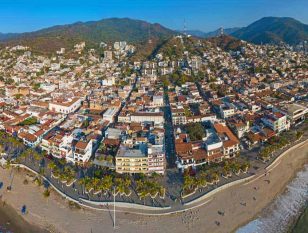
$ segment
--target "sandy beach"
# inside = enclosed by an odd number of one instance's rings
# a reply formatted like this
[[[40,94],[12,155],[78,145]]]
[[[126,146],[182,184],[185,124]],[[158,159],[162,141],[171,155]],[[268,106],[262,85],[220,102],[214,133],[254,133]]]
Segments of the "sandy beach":
[[[286,185],[305,164],[308,163],[308,141],[307,143],[292,150],[279,161],[267,175],[258,176],[247,183],[236,185],[218,193],[209,199],[207,203],[195,209],[176,214],[164,216],[145,216],[127,213],[117,213],[117,218],[116,222],[117,228],[113,229],[112,212],[104,211],[98,211],[86,209],[70,209],[67,202],[57,194],[52,192],[50,197],[46,198],[42,194],[44,189],[31,183],[24,185],[25,174],[30,174],[29,172],[21,171],[20,172],[14,171],[13,188],[11,192],[7,192],[5,189],[9,181],[10,171],[0,168],[0,180],[4,182],[4,187],[0,192],[3,200],[19,212],[22,205],[27,205],[28,213],[23,216],[25,220],[51,232],[77,232],[84,233],[91,232],[96,233],[114,232],[133,233],[144,232],[151,233],[162,232],[171,233],[175,232],[179,233],[191,231],[196,233],[213,232],[233,232],[240,226],[246,223],[255,217],[279,194],[284,191]]]
[[[26,221],[10,206],[4,202],[0,201],[0,232],[4,232],[8,231],[13,232],[36,233],[47,233],[48,231],[41,229],[40,228],[30,224]]]

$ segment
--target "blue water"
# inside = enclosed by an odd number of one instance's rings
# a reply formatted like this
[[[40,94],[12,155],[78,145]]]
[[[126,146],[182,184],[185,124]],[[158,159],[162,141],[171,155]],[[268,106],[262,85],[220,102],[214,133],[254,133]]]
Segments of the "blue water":
[[[238,229],[235,233],[278,233],[289,232],[293,228],[294,233],[304,232],[307,233],[308,231],[308,224],[304,219],[301,223],[300,220],[295,228],[293,226],[295,221],[301,214],[307,203],[308,199],[308,165],[306,165],[304,170],[299,172],[296,177],[289,183],[285,192],[277,197],[271,205],[262,212],[258,218],[252,221],[246,225]],[[296,231],[296,227],[299,229],[303,229],[304,231]],[[307,220],[308,217],[304,216]]]

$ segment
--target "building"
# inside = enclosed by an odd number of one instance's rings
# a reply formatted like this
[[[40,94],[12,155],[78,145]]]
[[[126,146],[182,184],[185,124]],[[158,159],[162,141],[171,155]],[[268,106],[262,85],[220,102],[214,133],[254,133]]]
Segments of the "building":
[[[241,138],[246,134],[244,133],[248,133],[249,129],[249,121],[244,122],[244,121],[236,119],[237,118],[232,119],[232,117],[227,123],[230,128],[232,131],[237,137],[237,138]]]
[[[153,99],[152,105],[156,107],[159,107],[164,106],[164,100],[163,95],[155,95],[154,94]]]
[[[73,139],[72,135],[68,135],[54,134],[50,133],[45,136],[44,136],[40,145],[41,149],[54,157],[59,159],[63,158],[64,159],[69,158],[73,156],[72,147],[72,143]]]
[[[172,108],[172,119],[173,125],[184,125],[188,122],[187,121],[185,113],[184,108]]]
[[[214,128],[218,136],[219,137],[223,144],[223,154],[225,158],[229,158],[234,157],[240,150],[240,146],[239,148],[240,142],[237,138],[231,131],[228,127],[222,124],[220,124],[216,123],[215,125],[214,123]]]
[[[92,155],[93,146],[93,142],[94,141],[90,140],[85,142],[83,141],[78,141],[74,147],[73,154],[73,161],[71,162],[83,163],[88,162]]]
[[[110,123],[114,122],[114,119],[118,111],[118,108],[108,108],[104,114],[103,115],[103,120],[110,122]]]
[[[74,112],[79,108],[81,107],[81,99],[77,98],[73,98],[68,101],[64,102],[64,100],[58,100],[57,102],[53,102],[49,103],[49,110],[60,113],[65,114],[69,114]]]
[[[113,57],[111,56],[113,55],[112,52],[113,51],[104,51],[104,59],[108,60],[112,60]]]
[[[287,116],[279,112],[272,112],[264,115],[261,119],[264,124],[277,133],[288,130],[290,126],[288,121],[287,120]]]
[[[226,103],[222,105],[221,105],[219,109],[219,113],[221,117],[221,118],[226,119],[234,115],[235,113],[235,108],[233,104]]]
[[[290,120],[292,125],[295,125],[300,123],[304,121],[305,120],[305,116],[308,112],[308,108],[307,108],[304,106],[297,104],[290,104],[289,106],[288,104],[286,111],[285,111],[287,115]]]
[[[132,148],[125,146],[120,146],[116,156],[116,172],[121,173],[128,173],[132,174],[139,173],[149,174],[156,173],[164,175],[166,166],[164,147],[163,145],[156,145],[140,143],[137,150],[136,147]],[[138,143],[134,144],[138,146]]]
[[[153,173],[164,174],[166,166],[165,156],[164,147],[163,145],[149,145],[148,150],[148,173]]]
[[[143,152],[139,149],[130,149],[124,146],[121,146],[118,151],[116,157],[116,172],[121,173],[128,173],[132,174],[139,173],[148,173],[148,156]]]
[[[233,158],[240,150],[240,142],[227,126],[220,124],[216,123],[206,130],[206,137],[202,141],[194,142],[185,142],[181,141],[176,143],[175,147],[178,159],[177,164],[178,168],[183,169],[190,167],[194,167],[215,162],[220,162],[224,159]]]
[[[163,112],[135,112],[131,114],[131,122],[136,122],[140,123],[145,122],[154,122],[156,124],[163,124],[164,122],[164,116]]]
[[[37,137],[33,134],[26,132],[22,132],[18,134],[18,136],[23,142],[26,146],[32,147],[36,147],[39,143],[40,142],[38,138],[39,137]]]

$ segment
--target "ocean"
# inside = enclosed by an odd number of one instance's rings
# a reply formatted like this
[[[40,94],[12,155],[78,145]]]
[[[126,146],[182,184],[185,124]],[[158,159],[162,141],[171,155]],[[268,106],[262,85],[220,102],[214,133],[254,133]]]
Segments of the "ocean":
[[[292,233],[307,233],[308,231],[308,202],[307,200],[305,209],[294,226],[290,231]]]
[[[298,172],[296,176],[287,186],[285,192],[281,194],[254,220],[250,222],[236,231],[236,233],[284,233],[282,232],[290,233],[288,232],[297,233],[308,232],[308,209],[307,205],[308,199],[308,165],[306,165],[303,171]]]

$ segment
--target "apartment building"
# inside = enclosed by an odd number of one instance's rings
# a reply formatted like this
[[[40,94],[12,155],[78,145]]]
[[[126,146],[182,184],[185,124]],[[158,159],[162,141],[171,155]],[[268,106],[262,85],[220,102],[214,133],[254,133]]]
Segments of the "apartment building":
[[[264,115],[261,119],[264,124],[277,133],[279,133],[283,131],[288,130],[290,126],[290,124],[287,120],[287,116],[279,112],[272,112]]]
[[[185,113],[184,108],[172,108],[172,119],[173,125],[183,125],[181,124],[185,125],[187,122],[186,116]]]
[[[165,171],[166,165],[164,149],[164,146],[162,145],[149,145],[148,150],[148,172],[151,173],[156,173],[161,174],[163,175]]]
[[[127,173],[131,174],[140,173],[148,173],[149,169],[148,162],[148,157],[144,152],[139,149],[130,149],[124,146],[121,146],[118,151],[116,157],[116,172],[121,173]]]
[[[295,125],[300,123],[304,121],[305,119],[305,115],[308,114],[308,108],[302,105],[298,104],[291,104],[286,107],[286,111],[285,111],[288,117],[291,122],[291,124],[293,124]]]

